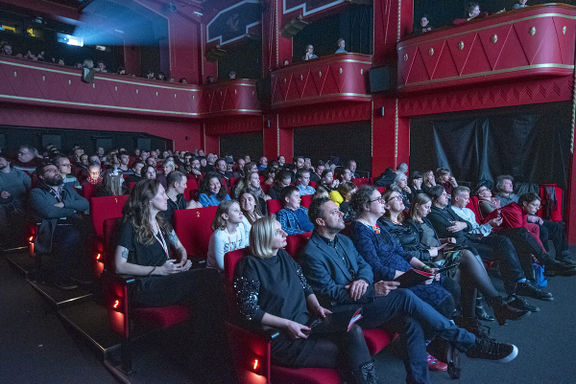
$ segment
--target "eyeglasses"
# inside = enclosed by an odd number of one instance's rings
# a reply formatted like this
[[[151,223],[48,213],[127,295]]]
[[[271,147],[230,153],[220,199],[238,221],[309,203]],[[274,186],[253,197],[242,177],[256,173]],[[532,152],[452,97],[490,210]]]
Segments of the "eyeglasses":
[[[386,201],[388,202],[398,199],[402,200],[400,199],[402,199],[401,196],[397,195],[393,196],[392,196]]]
[[[380,197],[377,197],[379,198],[373,200],[369,200],[369,203],[372,203],[377,201],[382,204],[386,202],[385,201],[381,195]]]

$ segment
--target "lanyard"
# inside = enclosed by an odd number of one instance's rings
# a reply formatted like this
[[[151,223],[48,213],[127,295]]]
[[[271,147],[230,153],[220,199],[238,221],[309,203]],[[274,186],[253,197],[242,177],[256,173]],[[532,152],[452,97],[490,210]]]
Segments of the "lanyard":
[[[164,238],[160,229],[158,229],[158,234],[154,234],[154,236],[159,243],[160,243],[166,254],[167,259],[169,259],[169,252],[167,244],[164,239]]]

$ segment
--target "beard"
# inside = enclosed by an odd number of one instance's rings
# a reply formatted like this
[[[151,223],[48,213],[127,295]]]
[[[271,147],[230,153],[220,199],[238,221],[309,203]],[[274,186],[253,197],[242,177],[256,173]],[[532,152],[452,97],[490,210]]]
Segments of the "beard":
[[[44,179],[44,183],[49,186],[52,186],[57,187],[62,185],[64,180],[63,180],[62,176],[58,174],[52,177],[46,178]]]

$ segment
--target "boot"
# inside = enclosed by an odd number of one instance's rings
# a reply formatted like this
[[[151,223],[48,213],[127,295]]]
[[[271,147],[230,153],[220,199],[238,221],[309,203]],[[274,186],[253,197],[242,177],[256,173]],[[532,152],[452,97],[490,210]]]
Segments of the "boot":
[[[494,313],[499,325],[504,325],[506,322],[506,320],[518,320],[523,318],[529,316],[531,312],[526,309],[519,309],[509,305],[505,302],[500,295],[492,300],[491,305],[493,309]]]
[[[490,327],[482,325],[477,318],[467,318],[463,317],[458,319],[454,319],[457,326],[466,330],[471,333],[472,333],[478,337],[490,337]]]
[[[476,297],[476,301],[475,312],[476,316],[479,320],[488,321],[495,321],[495,318],[487,313],[484,308],[483,305],[483,298],[480,294]]]
[[[351,383],[356,384],[378,384],[378,381],[375,368],[374,361],[372,360],[364,363],[360,365],[357,369],[352,371],[351,374],[352,379],[353,379]]]

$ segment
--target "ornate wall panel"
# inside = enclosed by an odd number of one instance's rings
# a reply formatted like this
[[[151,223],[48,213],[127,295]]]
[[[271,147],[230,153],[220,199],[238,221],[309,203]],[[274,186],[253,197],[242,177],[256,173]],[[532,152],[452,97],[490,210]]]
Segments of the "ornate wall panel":
[[[203,91],[203,102],[202,109],[206,115],[210,117],[228,115],[261,115],[260,105],[257,96],[256,81],[247,79],[236,79],[238,80],[227,81],[205,86]]]
[[[445,28],[401,41],[398,46],[398,91],[411,92],[495,81],[504,82],[520,78],[524,80],[546,76],[570,76],[574,68],[574,51],[576,27],[576,7],[561,5],[547,5],[530,7],[489,17],[450,28]]]

